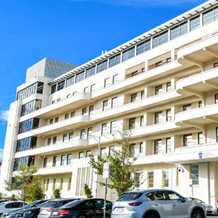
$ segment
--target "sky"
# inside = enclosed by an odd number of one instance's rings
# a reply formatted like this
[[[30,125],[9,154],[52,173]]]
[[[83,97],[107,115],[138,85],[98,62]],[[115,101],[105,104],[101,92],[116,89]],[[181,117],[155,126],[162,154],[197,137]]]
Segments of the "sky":
[[[0,161],[4,147],[7,124],[3,124],[8,118],[10,104],[15,101],[16,95],[16,88],[25,82],[26,70],[33,65],[44,58],[47,57],[74,64],[81,65],[100,55],[103,50],[110,50],[144,33],[181,14],[205,2],[204,0],[102,0],[0,0],[0,73],[1,77],[0,94]]]

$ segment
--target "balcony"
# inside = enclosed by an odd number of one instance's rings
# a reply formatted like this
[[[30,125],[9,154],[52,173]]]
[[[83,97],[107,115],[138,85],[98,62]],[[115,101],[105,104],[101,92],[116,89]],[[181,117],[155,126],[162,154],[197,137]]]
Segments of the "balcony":
[[[27,115],[23,116],[20,118],[20,122],[30,119],[33,117],[42,118],[54,117],[60,114],[60,110],[62,114],[70,111],[72,111],[77,108],[80,107],[84,106],[93,102],[91,99],[91,93],[78,93],[74,96],[72,96],[68,98],[62,98],[61,101],[57,102],[53,104],[49,104]]]

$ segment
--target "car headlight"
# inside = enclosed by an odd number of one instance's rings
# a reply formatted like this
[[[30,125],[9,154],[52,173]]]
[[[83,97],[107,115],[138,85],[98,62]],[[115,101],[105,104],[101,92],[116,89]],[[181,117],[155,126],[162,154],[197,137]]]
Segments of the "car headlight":
[[[213,206],[211,205],[207,205],[206,208],[213,208]]]
[[[31,211],[29,211],[24,213],[23,212],[23,216],[27,216],[27,215],[31,214]]]
[[[7,216],[14,216],[16,214],[14,213],[11,213],[7,214]]]

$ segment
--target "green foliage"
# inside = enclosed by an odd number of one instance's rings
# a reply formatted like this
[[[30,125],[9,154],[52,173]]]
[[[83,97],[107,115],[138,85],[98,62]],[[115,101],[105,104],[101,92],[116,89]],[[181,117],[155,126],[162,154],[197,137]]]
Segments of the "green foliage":
[[[0,199],[3,199],[2,193],[0,191]]]
[[[14,194],[12,194],[12,196],[10,200],[12,201],[16,201],[17,200]]]
[[[54,197],[57,198],[61,198],[61,193],[60,189],[55,189],[53,192]]]
[[[93,198],[93,197],[92,193],[91,188],[90,189],[86,183],[84,186],[84,191],[87,198]]]
[[[116,145],[117,149],[110,154],[106,154],[105,157],[99,156],[95,159],[93,154],[90,155],[90,159],[89,163],[95,170],[96,174],[103,175],[103,164],[107,162],[111,162],[111,170],[110,177],[107,184],[108,188],[116,190],[118,197],[124,192],[137,187],[144,182],[142,175],[143,172],[139,169],[133,166],[134,162],[138,159],[133,155],[132,151],[131,134],[131,130],[125,130],[123,131],[119,131],[120,137],[121,139],[114,138],[114,142]],[[101,186],[105,186],[105,182],[98,182]],[[139,181],[141,177],[141,182]]]
[[[37,183],[32,184],[29,190],[29,192],[26,199],[27,199],[28,202],[32,202],[37,200],[44,199],[45,197],[45,195],[42,188],[40,183],[40,179],[34,181]]]
[[[18,194],[17,194],[16,198],[19,199],[23,200],[23,202],[28,201],[28,202],[32,201],[36,198],[38,198],[38,195],[37,190],[40,191],[40,186],[41,188],[40,181],[41,177],[39,176],[34,175],[37,171],[38,170],[37,167],[31,166],[30,167],[21,163],[19,167],[19,168],[18,172],[12,174],[12,177],[15,179],[16,183],[9,182],[5,180],[4,182],[6,190],[10,191],[12,190],[16,190]],[[43,193],[39,193],[39,195],[44,197],[44,195]]]

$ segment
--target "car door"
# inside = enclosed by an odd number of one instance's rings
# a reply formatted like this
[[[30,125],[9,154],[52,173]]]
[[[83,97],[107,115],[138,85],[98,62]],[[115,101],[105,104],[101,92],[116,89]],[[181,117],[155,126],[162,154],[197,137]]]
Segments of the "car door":
[[[90,218],[96,218],[96,209],[92,200],[90,199],[85,201],[84,201],[78,205],[77,204],[76,209],[78,213],[78,215],[83,216]]]
[[[104,200],[102,199],[93,199],[94,203],[96,207],[96,212],[97,218],[102,218],[104,213]],[[111,217],[112,203],[111,203],[107,201],[106,202],[106,218],[110,218]]]
[[[153,198],[152,205],[153,209],[157,210],[161,216],[161,217],[168,218],[172,218],[172,212],[171,210],[172,206],[171,201],[170,203],[167,199],[166,193],[163,191],[157,191],[153,192]]]
[[[166,191],[166,193],[171,204],[172,213],[173,217],[178,218],[188,218],[189,216],[190,209],[191,205],[189,201],[184,201],[184,198],[182,196],[175,192],[171,191]]]

